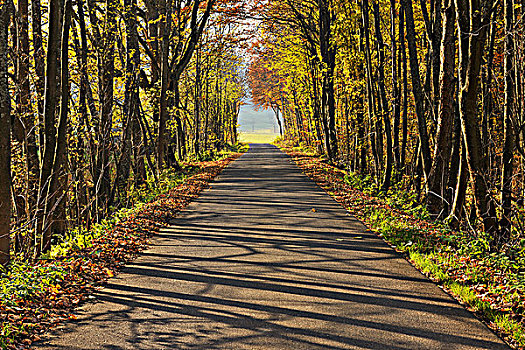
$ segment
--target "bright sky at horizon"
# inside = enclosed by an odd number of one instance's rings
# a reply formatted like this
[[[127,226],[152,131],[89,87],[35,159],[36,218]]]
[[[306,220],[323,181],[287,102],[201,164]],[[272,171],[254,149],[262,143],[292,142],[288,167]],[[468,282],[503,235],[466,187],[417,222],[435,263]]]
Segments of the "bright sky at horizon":
[[[278,126],[275,117],[274,112],[270,110],[261,110],[257,111],[255,110],[251,101],[247,100],[243,106],[242,104],[239,114],[238,122],[239,124],[239,131],[252,133],[253,132],[278,134],[279,132]]]

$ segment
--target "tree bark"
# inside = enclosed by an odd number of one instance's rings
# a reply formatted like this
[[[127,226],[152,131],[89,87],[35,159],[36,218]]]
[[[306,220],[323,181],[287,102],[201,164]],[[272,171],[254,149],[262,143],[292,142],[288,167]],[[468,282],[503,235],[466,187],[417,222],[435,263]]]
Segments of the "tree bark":
[[[37,197],[37,188],[39,169],[39,165],[38,150],[36,141],[35,124],[35,117],[31,111],[30,99],[31,95],[30,88],[29,65],[30,54],[29,49],[29,35],[28,10],[29,6],[27,0],[20,0],[18,3],[18,50],[17,67],[19,90],[17,112],[22,122],[24,148],[26,159],[26,206],[25,210],[28,215],[33,212],[36,205]]]
[[[379,82],[378,80],[381,100],[381,113],[385,129],[384,133],[386,138],[386,161],[385,168],[381,190],[385,192],[390,188],[393,164],[393,152],[392,135],[391,122],[388,113],[388,104],[385,86],[385,74],[384,70],[385,60],[385,54],[384,56],[385,47],[380,25],[380,20],[379,3],[375,0],[373,4],[374,12],[374,18],[378,52],[379,54],[379,65],[378,69],[379,73]]]
[[[323,120],[325,120],[326,146],[327,154],[331,162],[334,161],[338,154],[337,133],[335,122],[336,115],[335,102],[334,79],[335,63],[337,49],[336,44],[332,38],[332,23],[335,16],[328,0],[318,0],[319,16],[319,31],[320,51],[323,65],[322,70],[323,79],[322,88],[322,108]]]
[[[399,13],[399,26],[400,48],[400,62],[402,62],[402,71],[403,69],[402,78],[403,82],[402,84],[403,88],[402,89],[403,93],[402,98],[403,98],[402,111],[402,139],[400,161],[401,165],[401,169],[404,169],[406,164],[406,152],[408,136],[408,73],[406,52],[405,41],[405,22],[404,9],[402,4]]]
[[[60,84],[61,90],[60,94],[61,98],[60,109],[57,132],[57,141],[54,155],[51,189],[51,197],[46,206],[52,205],[51,209],[45,211],[53,217],[53,222],[50,228],[53,234],[64,234],[66,227],[66,205],[65,200],[67,193],[67,182],[66,173],[67,161],[66,157],[67,149],[67,137],[69,92],[70,88],[69,79],[69,33],[71,21],[72,0],[65,0],[62,25],[61,48],[61,56],[60,60],[61,66],[61,75]],[[43,252],[50,248],[50,242],[43,242]]]
[[[478,0],[474,1],[456,0],[457,13],[460,36],[460,68],[461,66],[459,100],[462,129],[465,142],[467,164],[469,169],[477,216],[482,219],[484,231],[493,237],[498,229],[494,204],[490,196],[490,190],[488,186],[489,180],[488,158],[482,144],[478,114],[478,92],[480,72],[484,46],[490,13],[493,4],[493,0]],[[469,35],[467,39],[460,33],[476,33],[476,35]]]
[[[391,46],[391,66],[392,80],[392,99],[393,131],[393,151],[396,174],[399,173],[401,166],[399,138],[400,130],[400,116],[401,98],[399,86],[399,69],[397,53],[396,24],[396,0],[390,0],[390,14],[391,26],[390,30]]]
[[[51,239],[51,223],[47,216],[48,202],[51,191],[50,185],[52,180],[52,175],[54,155],[56,148],[56,118],[55,114],[57,105],[57,91],[58,85],[57,76],[59,32],[59,28],[60,0],[49,0],[49,25],[48,33],[49,37],[46,58],[45,83],[44,117],[44,131],[45,139],[43,156],[39,182],[39,194],[37,210],[36,231],[36,239],[39,240],[35,245],[35,257],[38,257],[42,251],[46,249]]]
[[[6,265],[10,259],[10,232],[11,210],[11,125],[10,107],[11,103],[8,82],[8,40],[9,6],[7,2],[0,3],[0,265]]]
[[[126,29],[126,72],[123,113],[123,122],[122,140],[120,148],[120,155],[117,168],[117,172],[118,206],[123,207],[126,200],[126,194],[127,186],[131,169],[131,159],[132,145],[131,140],[133,128],[137,117],[138,90],[140,55],[138,39],[136,11],[136,0],[125,0],[124,4],[125,8],[124,16]],[[138,177],[142,175],[139,173],[134,175]]]
[[[431,157],[427,127],[426,117],[424,111],[424,105],[423,89],[421,84],[419,62],[416,43],[415,26],[414,21],[412,0],[401,0],[404,8],[406,24],[406,38],[408,43],[409,59],[412,81],[412,89],[415,101],[415,106],[418,123],[418,127],[421,151],[422,162],[425,178],[428,174],[431,166]]]
[[[199,156],[200,152],[200,127],[201,97],[202,91],[201,93],[202,88],[201,73],[200,51],[197,47],[196,54],[196,75],[195,82],[196,80],[195,87],[195,126],[194,147],[194,151],[195,155]]]
[[[439,217],[447,212],[450,202],[450,198],[447,194],[447,190],[450,160],[452,147],[452,134],[454,123],[455,73],[455,54],[456,50],[455,29],[455,21],[456,23],[454,0],[446,0],[445,18],[443,24],[443,35],[441,47],[441,61],[440,84],[438,123],[436,142],[434,152],[433,162],[427,182],[427,205],[430,213]]]
[[[371,58],[370,39],[369,6],[368,0],[361,0],[360,3],[361,11],[360,34],[360,42],[361,50],[365,57],[365,70],[366,86],[367,106],[370,129],[377,119],[375,113],[376,107],[375,98],[372,86],[372,67]],[[376,172],[378,172],[380,168],[380,161],[377,149],[375,131],[370,130],[369,136],[370,138],[370,144],[375,166]]]
[[[101,36],[99,48],[100,66],[99,78],[101,91],[99,91],[99,100],[100,98],[98,134],[99,140],[98,145],[96,169],[97,174],[96,179],[95,192],[97,195],[96,213],[99,219],[103,218],[107,213],[110,198],[111,184],[111,175],[110,148],[112,141],[111,133],[113,124],[114,68],[114,59],[116,27],[116,23],[118,15],[118,2],[115,0],[106,0],[106,10],[103,36]]]
[[[514,126],[513,128],[515,90],[514,81],[514,41],[513,35],[514,17],[514,0],[504,0],[505,34],[505,61],[504,65],[505,87],[504,126],[504,145],[502,157],[501,199],[502,207],[502,216],[500,221],[501,231],[497,243],[500,245],[509,241],[512,225],[511,221],[512,207],[512,191],[513,169],[514,137]]]
[[[35,69],[36,76],[35,83],[37,99],[37,116],[38,124],[43,125],[44,104],[45,74],[45,54],[43,46],[41,11],[41,4],[40,0],[31,0],[31,12],[32,34],[33,42]],[[45,141],[44,128],[41,126],[39,138],[41,155],[43,154]]]
[[[161,80],[159,108],[159,115],[157,149],[158,165],[159,171],[163,169],[168,164],[167,159],[167,154],[168,138],[166,126],[167,124],[167,105],[168,107],[167,91],[170,77],[169,70],[169,55],[172,14],[172,0],[164,0],[164,22],[162,27],[161,62]]]

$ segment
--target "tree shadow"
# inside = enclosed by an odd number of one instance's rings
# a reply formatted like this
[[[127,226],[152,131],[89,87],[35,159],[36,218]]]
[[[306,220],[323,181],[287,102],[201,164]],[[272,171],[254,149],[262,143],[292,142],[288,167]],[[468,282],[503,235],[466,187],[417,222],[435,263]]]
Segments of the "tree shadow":
[[[290,164],[290,159],[271,146],[257,145],[224,171],[216,182],[172,222],[172,226],[160,233],[155,245],[97,293],[97,302],[87,306],[76,321],[42,349],[363,349],[509,349],[468,312],[412,267],[397,253],[355,219]]]

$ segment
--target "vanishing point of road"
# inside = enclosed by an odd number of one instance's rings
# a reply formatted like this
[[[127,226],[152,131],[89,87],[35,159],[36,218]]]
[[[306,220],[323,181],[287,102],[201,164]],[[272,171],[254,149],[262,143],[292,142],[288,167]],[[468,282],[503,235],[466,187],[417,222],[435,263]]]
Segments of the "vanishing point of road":
[[[470,313],[415,269],[401,256],[354,218],[303,174],[290,158],[273,146],[252,144],[249,151],[223,171],[210,188],[173,220],[172,226],[160,232],[153,245],[96,294],[96,300],[80,308],[78,318],[40,345],[38,349],[204,349],[265,349],[382,349],[508,349],[506,345]]]

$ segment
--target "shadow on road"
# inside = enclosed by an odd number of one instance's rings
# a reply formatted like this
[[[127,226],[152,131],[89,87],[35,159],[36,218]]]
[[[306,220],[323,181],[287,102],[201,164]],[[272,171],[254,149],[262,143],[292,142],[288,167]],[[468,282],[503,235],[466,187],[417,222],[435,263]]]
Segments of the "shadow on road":
[[[174,219],[170,228],[162,232],[155,246],[98,293],[98,302],[88,307],[64,335],[53,340],[53,349],[508,349],[505,345],[470,314],[413,268],[399,255],[352,217],[290,163],[290,158],[268,145],[254,145],[248,153],[224,171],[219,180],[180,216]]]

